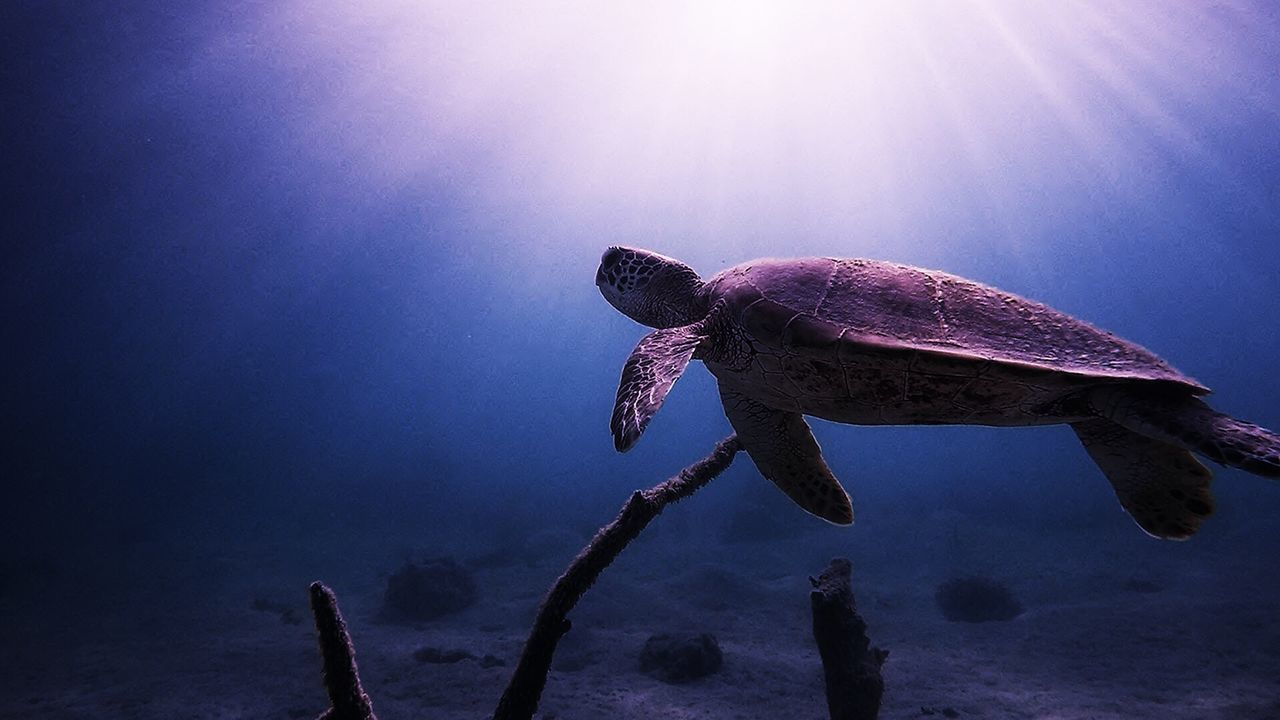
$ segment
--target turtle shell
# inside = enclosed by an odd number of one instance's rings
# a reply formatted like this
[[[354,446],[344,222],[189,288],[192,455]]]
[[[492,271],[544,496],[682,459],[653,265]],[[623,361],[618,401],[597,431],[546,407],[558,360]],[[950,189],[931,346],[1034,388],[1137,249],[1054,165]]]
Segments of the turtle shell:
[[[809,258],[782,260],[760,260],[730,268],[708,281],[711,300],[725,299],[730,316],[759,344],[779,350],[839,360],[846,353],[913,351],[951,360],[993,363],[1090,378],[1161,381],[1181,385],[1198,394],[1209,390],[1148,350],[1045,305],[950,274],[898,264],[860,259]]]

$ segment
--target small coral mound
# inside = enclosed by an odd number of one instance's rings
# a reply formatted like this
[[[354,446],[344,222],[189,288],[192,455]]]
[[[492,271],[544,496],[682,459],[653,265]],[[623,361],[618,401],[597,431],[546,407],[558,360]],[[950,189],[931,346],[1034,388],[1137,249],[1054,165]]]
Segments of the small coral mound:
[[[421,647],[413,653],[413,658],[418,662],[434,664],[451,664],[470,659],[475,659],[474,655],[467,651],[459,649],[452,649],[448,650],[432,647]]]
[[[467,660],[475,660],[483,668],[500,667],[505,665],[504,661],[491,654],[485,654],[482,658],[468,651],[460,649],[444,649],[433,647],[421,647],[413,653],[413,658],[420,663],[437,664],[451,664]]]
[[[640,656],[640,670],[654,678],[673,684],[684,683],[707,676],[719,670],[722,664],[723,656],[715,637],[710,634],[705,633],[696,635],[655,635],[648,639]]]
[[[977,576],[954,578],[940,585],[935,594],[936,601],[944,617],[949,621],[976,623],[992,621],[1008,621],[1020,615],[1024,609],[1004,584],[991,579]]]
[[[302,621],[295,608],[286,603],[276,601],[261,597],[257,597],[252,602],[250,606],[252,610],[278,615],[283,623],[290,625],[299,625]]]
[[[475,603],[477,596],[476,584],[470,572],[450,558],[439,558],[418,563],[408,562],[388,579],[380,617],[387,622],[409,623],[433,620],[445,615],[461,611]]]
[[[1138,578],[1132,578],[1124,584],[1124,589],[1131,592],[1145,594],[1160,593],[1164,588],[1159,584],[1149,580]]]

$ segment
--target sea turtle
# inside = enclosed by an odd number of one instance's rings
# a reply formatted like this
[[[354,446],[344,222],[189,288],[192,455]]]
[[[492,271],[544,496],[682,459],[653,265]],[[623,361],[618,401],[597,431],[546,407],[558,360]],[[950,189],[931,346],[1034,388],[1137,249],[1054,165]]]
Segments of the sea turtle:
[[[759,471],[808,512],[838,525],[853,522],[850,499],[826,464],[803,415],[849,424],[975,424],[997,426],[1069,424],[1113,486],[1121,503],[1144,531],[1158,538],[1189,538],[1213,509],[1209,471],[1191,453],[1265,477],[1280,478],[1280,435],[1214,411],[1199,398],[1209,390],[1144,348],[1039,303],[947,273],[867,259],[812,258],[758,260],[732,267],[704,282],[692,268],[672,258],[641,249],[611,246],[603,255],[595,280],[607,301],[630,318],[656,329],[641,340],[624,366],[610,425],[618,451],[631,449],[691,359],[701,359],[716,378],[726,415]]]

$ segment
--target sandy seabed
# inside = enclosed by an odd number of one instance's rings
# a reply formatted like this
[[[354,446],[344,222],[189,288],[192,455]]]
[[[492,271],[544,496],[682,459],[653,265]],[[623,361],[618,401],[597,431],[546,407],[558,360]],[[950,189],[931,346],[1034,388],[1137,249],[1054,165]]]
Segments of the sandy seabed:
[[[706,543],[685,521],[656,526],[625,553],[571,615],[575,625],[560,646],[538,718],[826,718],[820,665],[810,628],[807,581],[835,555],[853,559],[855,593],[875,643],[889,650],[883,718],[1280,720],[1280,545],[1257,538],[1258,529],[1204,534],[1189,543],[1155,542],[1127,523],[1042,533],[950,516],[911,519],[894,516],[844,529],[817,527],[767,541]],[[387,573],[398,564],[384,538],[333,538],[334,549],[229,544],[177,556],[143,549],[123,567],[96,576],[130,579],[114,586],[69,582],[66,575],[11,584],[0,598],[0,717],[62,720],[121,718],[151,719],[313,718],[326,707],[306,592],[312,572],[335,589],[349,624],[366,688],[381,718],[477,719],[489,716],[513,669],[540,598],[586,537],[568,530],[545,533],[517,547],[458,550],[452,554],[474,566],[481,600],[462,613],[411,627],[376,620]],[[725,654],[720,672],[687,684],[669,685],[640,673],[637,656],[649,635],[675,631],[711,632]],[[1013,621],[969,624],[946,622],[933,601],[936,585],[954,574],[984,573],[1007,583],[1027,610]],[[505,664],[486,668],[474,659],[434,665],[413,659],[422,646],[494,655]],[[255,598],[296,610],[297,622],[252,607]]]

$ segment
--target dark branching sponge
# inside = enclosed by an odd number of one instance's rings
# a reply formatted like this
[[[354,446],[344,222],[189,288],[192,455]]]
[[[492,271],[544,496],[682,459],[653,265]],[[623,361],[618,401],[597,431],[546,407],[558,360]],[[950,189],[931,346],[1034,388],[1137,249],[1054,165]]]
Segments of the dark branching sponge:
[[[355,659],[354,647],[333,592],[319,581],[310,585],[310,598],[322,657],[324,682],[332,706],[316,720],[377,720],[372,709],[372,703],[362,687]]]
[[[809,578],[813,588],[810,594],[814,636],[823,664],[829,716],[832,720],[874,720],[878,718],[884,687],[881,670],[889,652],[872,645],[867,633],[867,623],[857,611],[852,589],[851,564],[847,558],[835,558],[817,578]]]
[[[640,532],[669,505],[691,495],[725,470],[742,447],[734,434],[719,442],[710,455],[680,471],[677,475],[648,490],[633,493],[616,519],[602,528],[554,584],[540,607],[531,633],[507,688],[499,702],[492,720],[530,720],[535,713],[558,642],[572,627],[567,615],[599,576]]]
[[[939,586],[935,595],[936,602],[945,618],[950,621],[975,623],[1013,620],[1025,610],[1005,585],[990,578],[971,576],[950,579]]]

